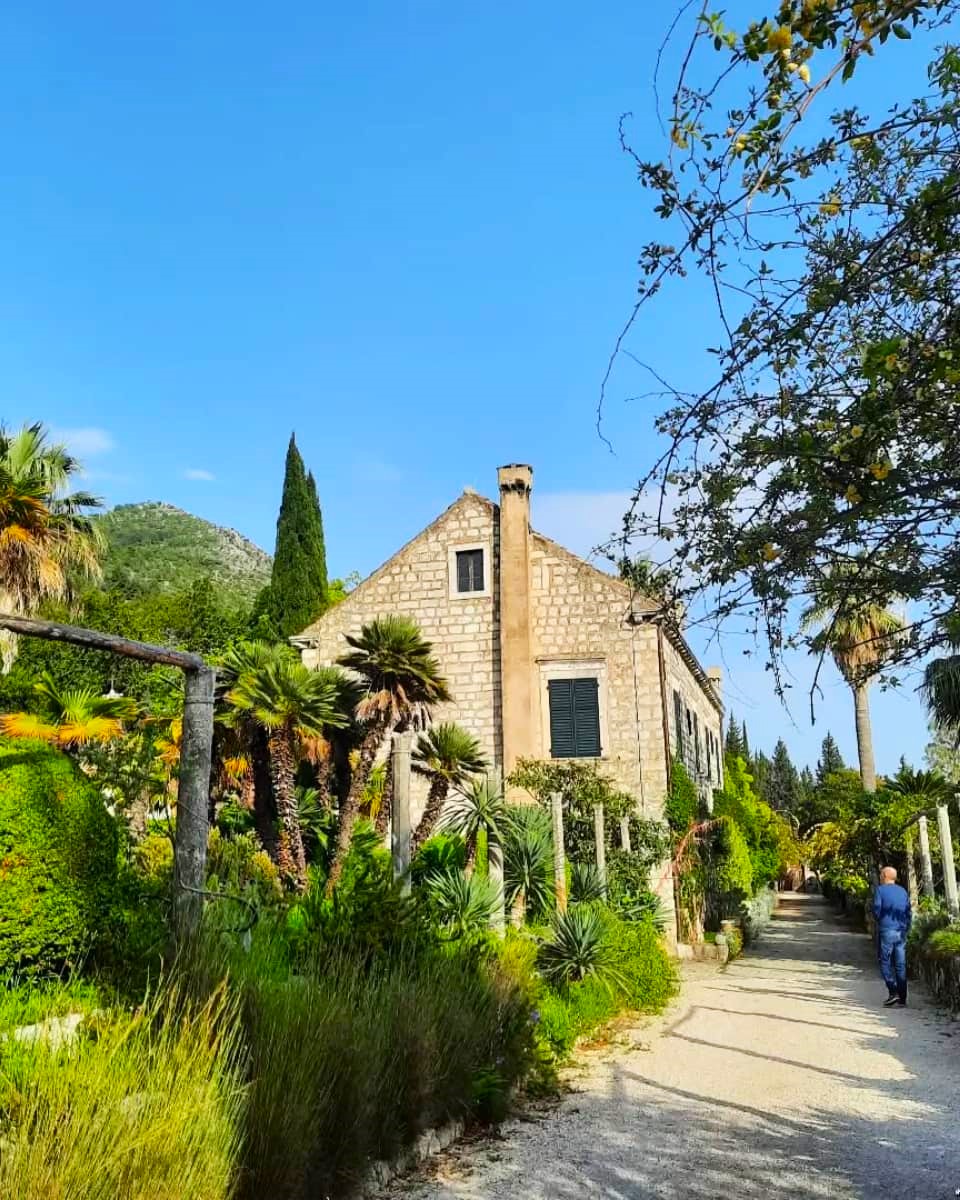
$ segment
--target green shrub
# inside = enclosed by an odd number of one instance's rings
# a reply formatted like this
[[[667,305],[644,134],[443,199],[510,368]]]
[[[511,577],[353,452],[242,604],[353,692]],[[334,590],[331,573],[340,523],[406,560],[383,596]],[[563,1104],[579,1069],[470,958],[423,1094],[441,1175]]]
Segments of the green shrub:
[[[540,948],[537,960],[538,969],[548,983],[558,990],[592,976],[607,984],[612,982],[613,947],[600,909],[594,905],[580,904],[571,906],[566,912],[557,914],[549,937]]]
[[[424,842],[413,861],[411,868],[411,877],[414,884],[420,884],[427,876],[463,870],[466,864],[466,844],[463,838],[457,835],[448,833],[439,833]]]
[[[925,942],[924,952],[928,954],[944,956],[960,955],[960,928],[942,928],[932,932]]]
[[[739,916],[742,907],[752,894],[753,880],[753,871],[749,847],[743,833],[732,817],[718,817],[709,847],[708,896],[711,920],[716,921]]]
[[[93,946],[114,898],[117,875],[118,837],[116,825],[94,788],[81,776],[67,756],[39,742],[6,742],[0,744],[0,972],[57,972],[70,965]]]
[[[43,1042],[0,1041],[0,1195],[21,1200],[46,1200],[58,1196],[74,1200],[227,1200],[232,1194],[243,1098],[240,1082],[230,1063],[236,1059],[236,1022],[233,1010],[221,991],[202,1007],[186,1005],[174,995],[134,1014],[115,1012],[99,1020],[95,1037],[82,1037],[68,1054]]]
[[[605,891],[604,882],[596,865],[588,862],[575,862],[571,864],[569,886],[569,895],[571,903],[595,903],[603,900]]]
[[[218,827],[212,827],[208,835],[207,860],[208,886],[211,891],[223,891],[229,894],[242,896],[261,906],[273,905],[282,899],[283,891],[277,867],[264,850],[256,834],[251,831],[225,838]]]
[[[685,834],[691,824],[695,822],[700,812],[700,799],[697,790],[684,765],[679,759],[675,759],[672,766],[670,789],[664,805],[664,814],[671,830],[678,834]]]

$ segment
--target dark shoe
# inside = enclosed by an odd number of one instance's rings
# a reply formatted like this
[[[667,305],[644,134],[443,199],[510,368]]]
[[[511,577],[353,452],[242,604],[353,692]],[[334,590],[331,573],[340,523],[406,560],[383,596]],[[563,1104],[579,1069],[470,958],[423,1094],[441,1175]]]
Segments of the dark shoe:
[[[907,1007],[907,1000],[898,998],[895,1001],[893,1006],[903,1008]]]
[[[896,993],[893,993],[887,997],[887,999],[883,1002],[883,1006],[889,1008],[904,1003],[900,1001]]]

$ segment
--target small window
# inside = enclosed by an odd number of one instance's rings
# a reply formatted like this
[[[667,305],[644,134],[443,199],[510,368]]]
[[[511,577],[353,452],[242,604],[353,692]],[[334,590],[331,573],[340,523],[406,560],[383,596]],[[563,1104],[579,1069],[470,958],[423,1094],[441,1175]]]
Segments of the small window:
[[[456,567],[457,593],[484,592],[484,578],[483,549],[471,549],[456,552]]]
[[[693,715],[693,734],[695,761],[695,767],[698,774],[700,773],[702,761],[701,750],[701,742],[698,716],[695,712]]]
[[[599,710],[599,687],[597,678],[578,678],[574,679],[553,679],[548,681],[548,691],[550,718],[551,756],[555,758],[597,758],[601,756]]]
[[[676,756],[682,760],[684,753],[684,742],[683,709],[681,697],[678,691],[674,691],[673,695],[674,707],[674,721],[676,741]]]

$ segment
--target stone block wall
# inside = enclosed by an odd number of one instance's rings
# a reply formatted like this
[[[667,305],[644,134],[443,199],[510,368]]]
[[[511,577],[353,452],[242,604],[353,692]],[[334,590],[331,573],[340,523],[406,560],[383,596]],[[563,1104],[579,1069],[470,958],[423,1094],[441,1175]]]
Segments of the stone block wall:
[[[670,732],[670,755],[676,754],[677,736],[675,721],[674,691],[679,692],[684,711],[697,714],[701,742],[700,767],[698,772],[695,753],[688,732],[685,738],[685,761],[692,778],[697,782],[704,800],[712,805],[712,791],[722,786],[722,746],[721,713],[708,697],[692,670],[668,637],[664,636],[664,660],[667,694],[667,709]],[[720,753],[711,757],[710,771],[708,775],[706,756],[706,731],[711,732]]]

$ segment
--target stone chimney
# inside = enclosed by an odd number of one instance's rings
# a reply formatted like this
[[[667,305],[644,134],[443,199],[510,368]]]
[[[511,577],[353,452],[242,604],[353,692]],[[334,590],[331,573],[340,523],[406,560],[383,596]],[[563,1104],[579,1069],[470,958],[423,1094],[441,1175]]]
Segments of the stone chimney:
[[[500,517],[499,576],[501,680],[504,776],[509,775],[519,758],[536,756],[530,602],[530,500],[533,472],[529,465],[512,464],[499,468]]]
[[[718,700],[723,703],[723,675],[722,668],[715,666],[711,666],[706,669],[706,673],[711,683]]]

